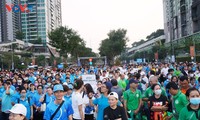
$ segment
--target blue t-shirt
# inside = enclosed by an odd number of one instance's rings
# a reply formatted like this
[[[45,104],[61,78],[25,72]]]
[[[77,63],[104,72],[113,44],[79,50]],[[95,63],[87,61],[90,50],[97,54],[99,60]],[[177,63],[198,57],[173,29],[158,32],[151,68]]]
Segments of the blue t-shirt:
[[[74,83],[75,75],[74,74],[70,74],[70,83]]]
[[[54,101],[55,100],[55,96],[53,95],[49,96],[46,92],[46,101],[45,102],[47,106],[49,103]]]
[[[42,103],[39,101],[42,96],[43,98],[43,94],[39,95],[41,94],[38,94],[38,92],[36,92],[33,97],[33,103],[38,107],[40,107]]]
[[[70,96],[66,96],[65,94],[64,98],[66,102],[67,101],[71,104],[72,104],[71,95]]]
[[[97,97],[94,101],[93,99],[93,104],[98,105],[98,111],[97,116],[97,120],[103,120],[103,112],[105,108],[109,106],[108,99],[108,97],[107,97],[102,94],[98,99]],[[122,104],[120,103],[122,102],[118,102],[118,105]]]
[[[12,102],[11,100],[14,93],[14,91],[10,88],[9,92],[11,93],[8,95],[7,96],[6,91],[3,92],[2,99],[2,109],[1,107],[2,112],[6,112],[6,111],[11,109],[12,107],[11,101]]]
[[[166,89],[167,84],[170,82],[167,78],[167,80],[165,80],[163,84]]]
[[[27,111],[26,119],[27,117],[27,119],[31,119],[31,107],[33,104],[32,98],[31,100],[30,97],[28,101],[28,97],[27,97],[23,100],[20,98],[19,98],[15,100],[15,104],[18,103],[22,104],[26,107]]]
[[[60,109],[56,114],[53,119],[54,120],[68,120],[68,117],[74,113],[71,105],[69,102],[65,101]],[[43,119],[44,118],[46,120],[50,120],[51,117],[59,106],[60,105],[58,105],[53,102],[52,102],[48,104],[45,111]]]
[[[34,78],[36,77],[31,76],[27,79],[29,79],[29,82],[30,80],[33,85],[36,79]]]
[[[27,96],[31,98],[32,100],[33,98],[33,96],[38,92],[35,90],[33,91],[29,91],[27,92]]]
[[[18,92],[14,92],[13,97],[12,95],[11,101],[14,102],[19,98],[20,98],[20,93]]]
[[[2,99],[3,92],[5,91],[4,87],[3,85],[0,89],[0,98]]]

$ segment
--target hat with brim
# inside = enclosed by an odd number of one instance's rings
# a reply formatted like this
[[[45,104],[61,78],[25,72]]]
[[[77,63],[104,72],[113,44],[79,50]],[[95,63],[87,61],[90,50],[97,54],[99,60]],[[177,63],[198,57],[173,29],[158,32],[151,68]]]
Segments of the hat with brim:
[[[139,83],[139,81],[132,79],[130,79],[129,82],[130,84],[135,83],[135,84]]]
[[[54,86],[53,91],[53,92],[60,91],[64,91],[63,86],[60,84],[58,84]]]
[[[26,107],[22,104],[16,104],[8,111],[9,113],[20,114],[24,116],[26,116],[27,112],[27,111]]]
[[[118,94],[115,92],[111,92],[108,96],[108,98],[112,96],[116,98],[116,99],[120,99],[118,97]]]

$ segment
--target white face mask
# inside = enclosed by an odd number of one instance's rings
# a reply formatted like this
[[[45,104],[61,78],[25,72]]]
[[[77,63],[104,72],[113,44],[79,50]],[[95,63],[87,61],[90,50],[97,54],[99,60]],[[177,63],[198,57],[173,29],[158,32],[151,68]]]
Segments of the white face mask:
[[[170,75],[168,75],[168,79],[171,80],[172,76]]]
[[[21,83],[23,81],[21,80],[17,80],[18,83]]]
[[[161,89],[157,90],[154,91],[156,95],[160,95],[162,91]]]

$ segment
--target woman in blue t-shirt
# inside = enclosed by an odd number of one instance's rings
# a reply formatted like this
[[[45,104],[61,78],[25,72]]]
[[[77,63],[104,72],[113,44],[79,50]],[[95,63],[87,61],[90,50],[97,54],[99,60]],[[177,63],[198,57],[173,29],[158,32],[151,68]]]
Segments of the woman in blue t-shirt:
[[[108,99],[108,95],[110,92],[112,85],[110,82],[104,82],[101,87],[101,90],[100,90],[102,94],[99,96],[101,97],[99,97],[94,100],[92,100],[93,95],[92,94],[92,93],[89,94],[90,104],[90,105],[94,105],[98,106],[97,109],[98,109],[97,112],[97,120],[103,120],[103,112],[105,108],[109,106]],[[118,102],[118,105],[122,106],[121,102]]]

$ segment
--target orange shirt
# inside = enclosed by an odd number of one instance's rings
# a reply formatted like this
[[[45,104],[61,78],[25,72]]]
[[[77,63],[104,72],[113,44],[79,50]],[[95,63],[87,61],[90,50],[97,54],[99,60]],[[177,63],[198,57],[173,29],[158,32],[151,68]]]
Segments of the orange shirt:
[[[184,94],[186,94],[186,91],[190,88],[185,89],[181,88],[181,92]]]

